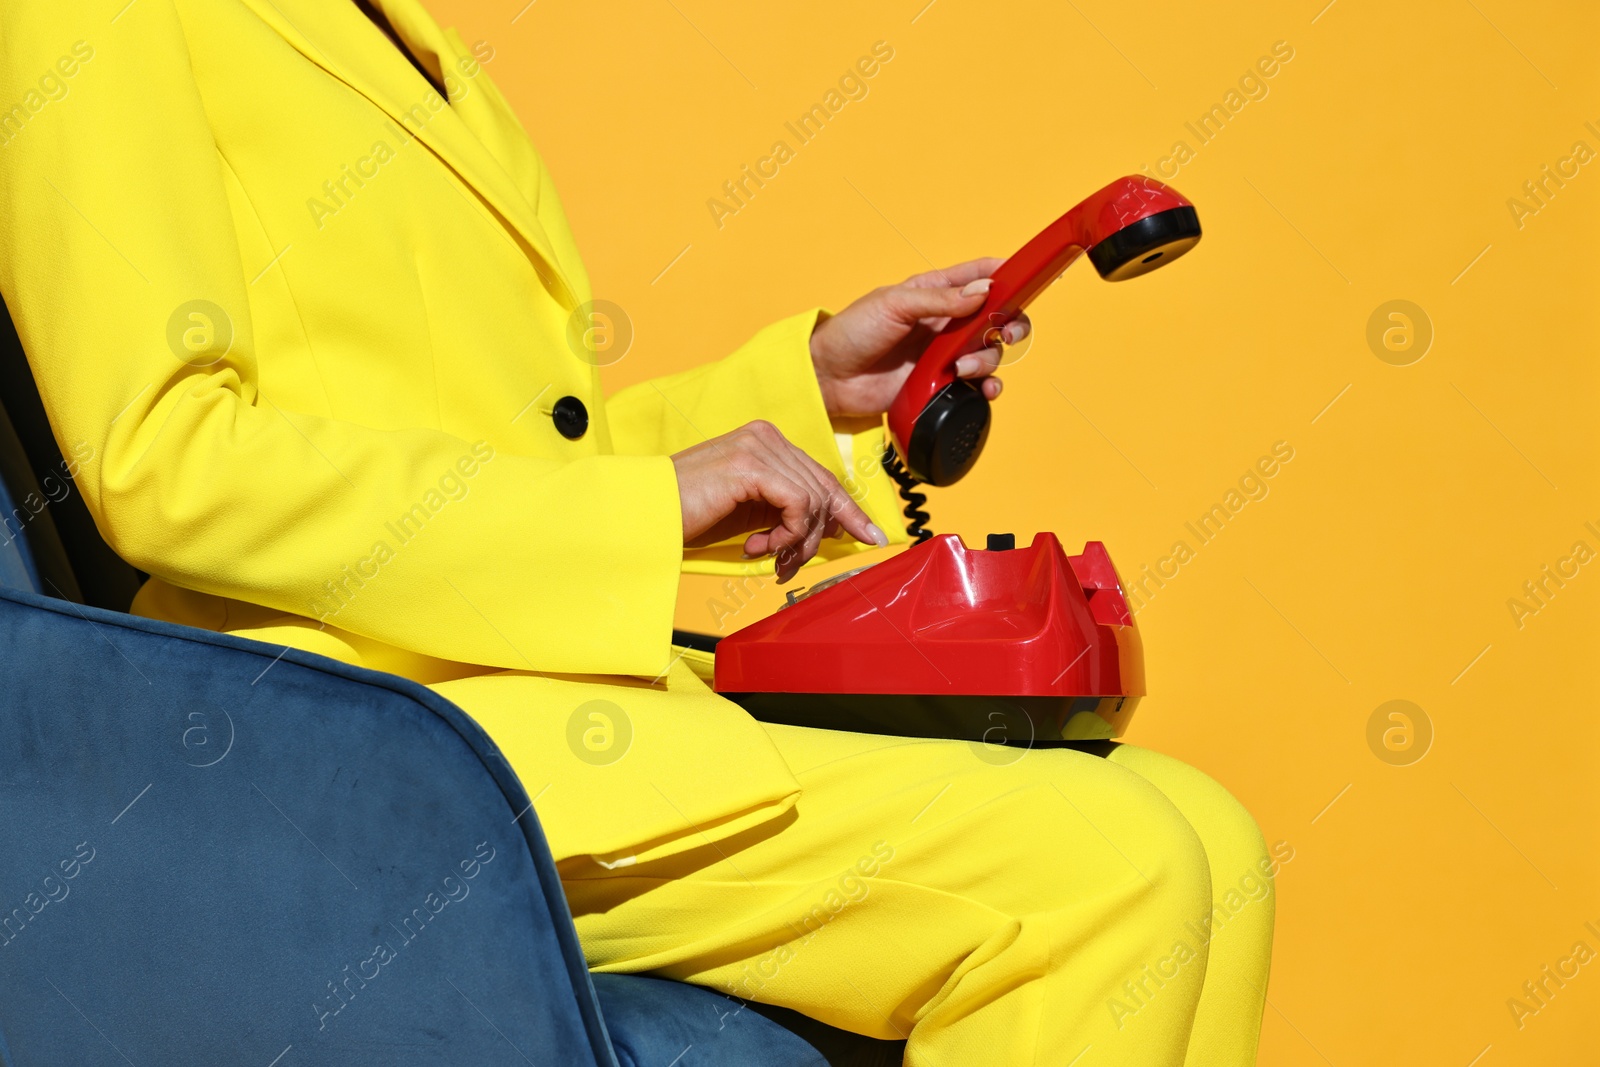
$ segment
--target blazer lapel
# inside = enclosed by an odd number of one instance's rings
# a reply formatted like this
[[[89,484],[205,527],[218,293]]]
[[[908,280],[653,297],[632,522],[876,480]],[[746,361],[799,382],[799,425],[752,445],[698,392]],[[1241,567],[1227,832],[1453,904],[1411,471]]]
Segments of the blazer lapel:
[[[307,58],[373,102],[388,115],[403,136],[417,138],[483,199],[504,226],[524,242],[536,269],[559,301],[569,308],[577,303],[533,205],[529,202],[501,164],[450,104],[431,112],[424,100],[434,92],[407,60],[351,0],[243,0],[251,9]],[[413,0],[375,0],[424,65],[450,69],[458,57],[442,31]]]

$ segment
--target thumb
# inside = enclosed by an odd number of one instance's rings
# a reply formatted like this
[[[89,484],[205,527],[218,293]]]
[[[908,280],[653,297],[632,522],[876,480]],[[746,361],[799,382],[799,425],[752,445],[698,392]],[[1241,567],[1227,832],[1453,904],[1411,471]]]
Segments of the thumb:
[[[972,314],[981,307],[991,284],[991,278],[974,280],[963,287],[920,287],[909,285],[894,286],[884,292],[885,309],[897,320],[910,324],[929,318],[952,318]]]

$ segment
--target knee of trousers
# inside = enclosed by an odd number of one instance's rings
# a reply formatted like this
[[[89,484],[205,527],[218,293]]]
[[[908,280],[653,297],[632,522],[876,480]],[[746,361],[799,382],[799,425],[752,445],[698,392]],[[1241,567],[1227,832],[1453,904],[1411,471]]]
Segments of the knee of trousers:
[[[1146,920],[1177,926],[1206,914],[1211,907],[1213,882],[1207,848],[1198,829],[1171,798],[1150,781],[1126,767],[1096,758],[1094,763],[1073,766],[1072,775],[1081,787],[1066,816],[1055,823],[1063,839],[1050,847],[1078,863],[1087,854],[1106,864],[1111,872],[1127,871],[1125,884]],[[1036,836],[1042,831],[1036,825],[1025,832]]]
[[[1175,929],[1209,912],[1213,898],[1212,859],[1198,830],[1171,801],[1163,796],[1153,799],[1147,799],[1137,809],[1137,835],[1144,842],[1141,872],[1149,883],[1148,889],[1155,895],[1151,905],[1152,919]]]
[[[1252,814],[1224,787],[1204,773],[1170,756],[1124,744],[1115,751],[1110,760],[1130,769],[1154,783],[1180,808],[1203,844],[1217,889],[1241,884],[1251,887],[1256,879],[1269,879],[1280,856],[1270,851]]]
[[[1285,841],[1270,849],[1255,819],[1230,793],[1209,779],[1204,779],[1216,792],[1202,814],[1191,816],[1208,855],[1213,877],[1213,913],[1227,916],[1231,924],[1244,912],[1252,916],[1241,926],[1254,929],[1270,940],[1276,914],[1276,876],[1282,863],[1293,857],[1293,850]]]
[[[1216,891],[1219,895],[1229,889],[1238,888],[1254,898],[1259,894],[1272,895],[1272,883],[1281,856],[1269,849],[1257,822],[1240,803],[1218,785],[1217,790],[1221,795],[1205,816],[1194,818],[1194,824],[1208,855]]]

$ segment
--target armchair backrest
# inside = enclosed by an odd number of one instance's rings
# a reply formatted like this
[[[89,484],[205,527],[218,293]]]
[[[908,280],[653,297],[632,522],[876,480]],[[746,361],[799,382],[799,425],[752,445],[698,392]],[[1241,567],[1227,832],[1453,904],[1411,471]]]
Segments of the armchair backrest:
[[[0,587],[43,593],[43,583],[39,574],[29,528],[33,516],[26,506],[27,488],[32,479],[9,419],[0,406]]]
[[[66,469],[10,313],[0,306],[0,518],[4,519],[0,548],[0,587],[22,589],[118,611],[126,610],[143,578],[105,543]]]

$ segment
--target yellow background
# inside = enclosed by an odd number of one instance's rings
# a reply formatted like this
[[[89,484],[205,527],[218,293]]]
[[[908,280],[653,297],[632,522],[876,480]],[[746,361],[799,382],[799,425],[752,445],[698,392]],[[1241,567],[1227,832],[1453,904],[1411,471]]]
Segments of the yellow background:
[[[838,309],[869,288],[980,254],[1005,255],[1106,180],[1157,163],[1180,138],[1198,151],[1170,181],[1197,204],[1207,236],[1183,263],[1126,284],[1104,285],[1081,263],[1032,307],[1038,341],[1011,369],[985,457],[966,481],[932,496],[933,528],[980,540],[985,532],[1055,530],[1069,546],[1100,538],[1130,582],[1183,539],[1197,552],[1141,611],[1150,689],[1129,739],[1190,761],[1225,783],[1296,857],[1284,868],[1262,1064],[1550,1065],[1600,1060],[1600,961],[1591,962],[1519,1030],[1505,1002],[1582,940],[1600,953],[1600,868],[1596,862],[1595,643],[1600,561],[1588,564],[1519,629],[1506,603],[1581,540],[1600,551],[1595,452],[1595,244],[1600,162],[1589,163],[1519,228],[1506,203],[1581,140],[1600,151],[1600,75],[1593,60],[1600,19],[1592,5],[1473,0],[1431,3],[1153,4],[927,1],[717,4],[702,0],[429,0],[440,20],[497,49],[489,67],[551,166],[600,296],[626,308],[638,334],[631,353],[607,372],[611,388],[723,355],[765,323],[817,303]],[[896,53],[853,101],[720,230],[705,203],[776,140],[880,39]],[[1378,360],[1366,342],[1368,316],[1394,298],[1423,307],[1436,333],[1426,357],[1402,368]],[[1385,764],[1367,744],[1368,717],[1392,698],[1420,705],[1435,731],[1430,751],[1409,767]],[[1184,531],[1280,440],[1296,455],[1209,545]],[[1280,40],[1295,54],[1208,145],[1185,130]],[[686,579],[678,624],[708,630],[717,581]],[[723,625],[724,633],[771,612],[781,595],[772,587]]]

